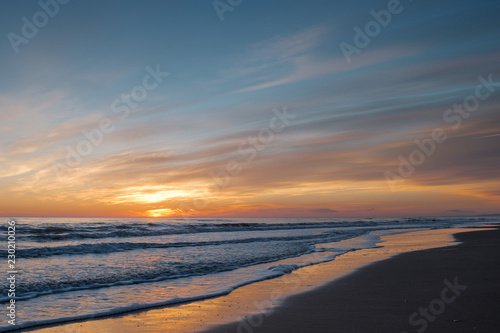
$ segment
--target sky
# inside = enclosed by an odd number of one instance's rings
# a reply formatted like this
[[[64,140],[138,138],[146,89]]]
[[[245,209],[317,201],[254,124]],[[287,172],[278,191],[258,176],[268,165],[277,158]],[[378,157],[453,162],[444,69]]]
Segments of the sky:
[[[192,217],[196,216],[289,217],[453,216],[500,213],[500,1],[431,0],[349,1],[313,0],[255,0],[99,1],[59,0],[23,1],[7,0],[0,2],[0,216],[97,216]]]

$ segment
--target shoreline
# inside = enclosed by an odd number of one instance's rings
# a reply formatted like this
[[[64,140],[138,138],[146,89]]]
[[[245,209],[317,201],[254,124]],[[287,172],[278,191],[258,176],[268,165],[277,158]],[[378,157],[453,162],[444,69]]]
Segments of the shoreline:
[[[284,276],[251,284],[237,289],[227,295],[180,305],[155,308],[112,316],[83,321],[77,321],[64,324],[29,328],[24,330],[32,332],[48,333],[64,331],[69,332],[86,332],[90,331],[113,332],[134,332],[138,329],[142,332],[155,332],[159,331],[178,332],[190,332],[201,331],[217,326],[237,321],[246,316],[257,313],[268,312],[282,303],[285,298],[308,291],[313,290],[353,272],[365,266],[388,258],[403,252],[422,250],[426,248],[440,247],[456,244],[452,236],[455,232],[471,230],[467,228],[460,229],[443,229],[420,231],[383,236],[377,245],[384,244],[381,247],[354,251],[343,254],[332,261],[302,268]]]
[[[311,291],[291,296],[271,313],[258,316],[248,317],[243,321],[213,327],[202,332],[206,333],[241,332],[249,333],[272,332],[392,332],[408,333],[419,332],[497,332],[497,316],[500,309],[498,302],[500,295],[500,227],[490,230],[477,228],[454,235],[461,244],[404,253],[363,267],[350,274]]]

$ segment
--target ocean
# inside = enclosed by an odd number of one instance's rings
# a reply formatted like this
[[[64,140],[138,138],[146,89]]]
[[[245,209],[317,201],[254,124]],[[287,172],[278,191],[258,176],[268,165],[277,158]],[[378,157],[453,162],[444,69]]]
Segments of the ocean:
[[[158,306],[195,301],[227,294],[236,288],[259,281],[281,276],[301,267],[329,261],[346,252],[375,247],[381,236],[390,234],[421,230],[476,226],[498,222],[498,218],[487,217],[437,218],[199,218],[185,219],[163,218],[16,218],[16,288],[15,292],[16,326],[9,324],[7,315],[1,322],[0,332],[52,323],[59,323],[111,315]],[[5,305],[10,300],[8,296],[9,282],[4,278],[1,300]],[[7,222],[1,232],[7,244]]]

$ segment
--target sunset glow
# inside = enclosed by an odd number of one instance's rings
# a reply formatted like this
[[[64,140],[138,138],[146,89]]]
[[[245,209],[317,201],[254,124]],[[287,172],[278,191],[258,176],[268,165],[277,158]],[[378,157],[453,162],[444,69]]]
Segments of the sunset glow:
[[[355,28],[373,20],[370,10],[382,10],[386,3],[321,1],[316,7],[305,2],[246,2],[220,20],[210,1],[196,6],[187,2],[152,2],[146,6],[134,6],[129,3],[101,3],[97,12],[84,1],[67,4],[29,43],[18,45],[17,54],[6,37],[0,52],[2,58],[0,140],[0,214],[6,216],[143,216],[147,217],[184,216],[314,216],[319,217],[498,214],[500,203],[500,74],[498,29],[486,22],[496,22],[496,12],[483,3],[456,1],[447,5],[421,1],[405,2],[404,9],[365,46],[347,57],[341,45],[356,45]],[[22,17],[39,9],[36,3],[25,4],[10,2],[10,14],[1,19],[2,32],[21,32]],[[423,17],[422,13],[432,13],[432,19]],[[88,30],[88,21],[96,26]]]
[[[174,211],[170,209],[156,209],[154,210],[150,210],[146,212],[148,217],[167,217],[172,216],[174,215]]]

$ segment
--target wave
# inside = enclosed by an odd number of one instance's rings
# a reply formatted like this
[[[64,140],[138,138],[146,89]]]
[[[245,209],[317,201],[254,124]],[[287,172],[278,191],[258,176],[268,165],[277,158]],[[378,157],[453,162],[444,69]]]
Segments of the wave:
[[[247,285],[265,280],[271,279],[288,274],[297,269],[305,266],[309,266],[310,264],[304,265],[280,265],[269,267],[267,273],[234,285],[218,290],[199,295],[181,298],[176,298],[158,302],[151,303],[133,304],[123,307],[117,307],[109,310],[97,311],[80,315],[55,318],[51,319],[35,321],[30,321],[18,324],[14,327],[10,326],[6,327],[0,327],[0,332],[4,332],[13,331],[21,329],[32,328],[39,326],[69,323],[98,318],[128,313],[134,311],[143,310],[170,305],[176,305],[198,301],[227,295],[233,291],[239,288]],[[334,255],[330,258],[316,263],[334,260]]]
[[[211,233],[253,231],[328,228],[358,228],[379,226],[385,222],[368,220],[360,221],[309,222],[287,223],[271,223],[249,222],[240,223],[236,222],[212,223],[221,221],[217,219],[200,219],[195,223],[182,223],[160,222],[156,223],[146,222],[109,223],[111,222],[83,223],[74,224],[66,223],[18,224],[22,234],[23,239],[38,242],[93,239],[112,238],[122,238],[186,234]],[[386,222],[395,223],[406,222],[411,223],[415,222],[422,223],[435,223],[442,220],[436,219],[402,219],[400,220],[390,220]]]
[[[313,235],[273,237],[258,237],[213,241],[185,242],[158,243],[136,242],[122,242],[96,243],[47,247],[41,247],[24,248],[17,250],[17,255],[21,258],[27,259],[48,257],[61,255],[107,254],[117,252],[148,249],[162,249],[184,247],[189,247],[208,246],[230,244],[241,244],[259,242],[284,241],[296,241],[305,240],[316,243],[324,243],[357,236],[364,234],[367,231],[352,231],[348,233],[345,232],[341,234],[337,232],[324,233],[319,235]]]
[[[260,247],[261,251],[239,256],[229,255],[208,259],[201,257],[195,259],[199,261],[186,262],[176,261],[165,262],[158,266],[145,267],[130,267],[122,271],[113,270],[98,274],[94,272],[88,275],[72,276],[57,276],[53,278],[39,279],[31,279],[20,283],[17,289],[19,297],[16,296],[16,300],[22,300],[31,299],[39,296],[81,290],[88,290],[101,288],[154,282],[187,277],[204,275],[228,271],[240,268],[247,267],[294,257],[313,252],[315,247],[309,244],[296,242],[292,243],[280,244],[271,247]],[[10,298],[2,297],[0,302],[6,301]]]

